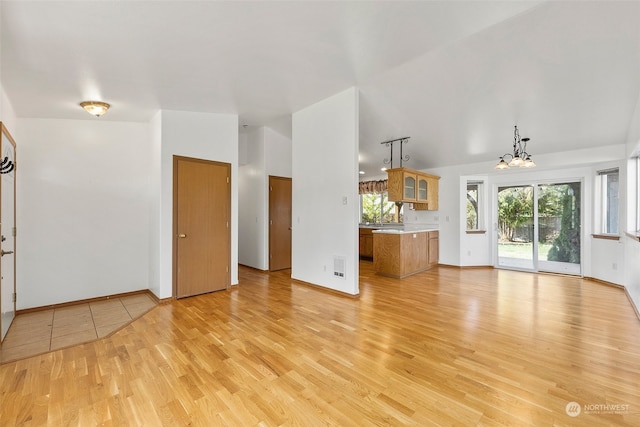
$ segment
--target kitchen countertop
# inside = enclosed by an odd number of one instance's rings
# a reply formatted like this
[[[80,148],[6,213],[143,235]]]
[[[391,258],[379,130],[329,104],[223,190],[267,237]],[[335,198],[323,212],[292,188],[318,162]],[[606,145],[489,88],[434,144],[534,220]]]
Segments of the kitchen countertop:
[[[436,228],[426,228],[422,229],[415,229],[411,230],[397,229],[385,229],[373,230],[372,233],[383,234],[408,234],[426,232],[434,231],[438,231],[438,229]]]

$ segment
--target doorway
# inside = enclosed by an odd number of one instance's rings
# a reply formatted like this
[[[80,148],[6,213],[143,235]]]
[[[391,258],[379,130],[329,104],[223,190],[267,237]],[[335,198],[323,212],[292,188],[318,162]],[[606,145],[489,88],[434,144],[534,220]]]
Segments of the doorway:
[[[0,324],[0,344],[4,339],[9,328],[15,317],[16,307],[16,286],[15,275],[16,263],[15,252],[16,248],[15,243],[16,230],[15,203],[16,174],[15,170],[16,158],[16,149],[15,142],[4,125],[0,121],[0,152],[2,156],[0,160],[0,232],[1,236],[0,247],[1,252],[0,265],[0,307],[1,311]]]
[[[498,217],[497,236],[497,267],[581,275],[581,181],[570,182],[498,187],[497,202]]]
[[[269,271],[276,271],[291,268],[292,212],[292,182],[291,178],[273,176],[269,176]]]
[[[174,213],[173,217],[174,287],[174,296],[181,298],[226,289],[230,284],[231,240],[230,225],[231,191],[230,177],[231,164],[212,161],[174,156]]]

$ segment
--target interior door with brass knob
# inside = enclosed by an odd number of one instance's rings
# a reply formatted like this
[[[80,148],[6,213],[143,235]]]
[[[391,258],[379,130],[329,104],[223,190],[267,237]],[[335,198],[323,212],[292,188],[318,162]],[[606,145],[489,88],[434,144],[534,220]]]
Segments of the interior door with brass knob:
[[[292,236],[292,179],[287,177],[269,176],[269,270],[273,271],[291,268]]]
[[[16,308],[16,297],[15,270],[16,266],[15,251],[15,234],[16,229],[15,214],[15,177],[16,158],[15,142],[3,124],[0,122],[0,152],[2,156],[0,160],[0,232],[1,236],[0,247],[0,306],[1,310],[0,325],[0,342],[4,339],[15,316]]]
[[[174,156],[174,295],[179,298],[225,289],[230,285],[231,240],[230,223],[231,191],[230,176],[231,168],[230,164],[211,161]]]

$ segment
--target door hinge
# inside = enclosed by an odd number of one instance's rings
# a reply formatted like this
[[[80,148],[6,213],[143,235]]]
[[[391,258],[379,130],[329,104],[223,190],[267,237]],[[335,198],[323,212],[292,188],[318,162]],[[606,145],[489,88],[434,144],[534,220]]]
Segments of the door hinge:
[[[231,182],[230,181],[229,177],[226,178],[227,183]]]
[[[13,293],[12,296],[12,302],[16,302],[17,300],[17,293]]]
[[[226,224],[226,228],[229,228],[229,223],[227,220]]]
[[[12,229],[12,234],[15,238],[17,235],[17,229],[18,228],[14,227]]]
[[[273,187],[271,185],[269,188],[270,191],[273,191]]]
[[[229,272],[229,268],[227,265],[226,270],[227,274]]]

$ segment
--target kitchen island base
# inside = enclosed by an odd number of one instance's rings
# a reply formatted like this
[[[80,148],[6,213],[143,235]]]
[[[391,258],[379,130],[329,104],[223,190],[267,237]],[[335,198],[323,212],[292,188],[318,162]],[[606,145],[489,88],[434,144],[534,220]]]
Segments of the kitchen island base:
[[[373,234],[373,256],[374,270],[377,274],[397,278],[402,278],[434,267],[438,262],[439,232],[435,230],[405,231],[376,230]]]

